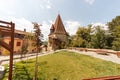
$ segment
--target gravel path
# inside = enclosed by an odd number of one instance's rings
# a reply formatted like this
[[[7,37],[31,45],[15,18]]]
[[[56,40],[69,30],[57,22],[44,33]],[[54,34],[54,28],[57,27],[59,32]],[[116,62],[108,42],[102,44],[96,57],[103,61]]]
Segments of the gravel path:
[[[1,65],[5,64],[9,64],[9,56],[0,56],[0,62],[2,59],[2,61]],[[23,60],[27,60],[27,57],[26,56],[28,56],[28,60],[29,59],[37,57],[35,55],[35,53],[33,54],[27,54],[24,58],[21,59]],[[18,55],[14,55],[14,61],[12,62],[16,62],[21,61],[20,57],[22,56]],[[51,52],[39,53],[38,56],[42,56],[50,54],[54,53],[53,52],[52,50]]]
[[[98,54],[95,52],[88,52],[90,51],[87,52],[74,50],[68,50],[71,51],[75,52],[86,55],[97,58],[102,59],[108,61],[114,62],[115,63],[120,64],[120,58],[116,57],[118,56],[114,54],[104,55]]]

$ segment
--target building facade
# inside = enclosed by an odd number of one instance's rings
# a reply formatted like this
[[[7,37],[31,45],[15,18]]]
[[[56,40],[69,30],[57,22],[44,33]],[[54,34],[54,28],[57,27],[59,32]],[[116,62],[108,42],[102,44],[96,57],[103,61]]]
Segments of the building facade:
[[[60,16],[60,15],[59,13],[56,19],[54,25],[53,23],[50,29],[50,34],[48,36],[48,40],[49,38],[48,43],[48,49],[50,50],[54,50],[59,49],[66,48],[67,43],[68,39],[68,35],[64,27],[62,20]]]
[[[25,36],[29,34],[30,35],[32,36],[34,34],[26,32],[26,30],[22,31],[18,30],[15,30],[14,39],[14,53],[20,53],[23,45],[25,45],[27,42],[28,48],[26,49],[30,52],[31,52],[35,49],[34,48],[32,45],[33,41],[29,39],[30,40],[26,40],[25,37]],[[4,35],[0,35],[0,39],[1,39],[8,44],[12,43],[11,42],[10,40],[12,39],[8,36]],[[1,46],[0,47],[0,55],[9,55],[9,51]],[[3,28],[3,27],[2,26],[2,28]]]

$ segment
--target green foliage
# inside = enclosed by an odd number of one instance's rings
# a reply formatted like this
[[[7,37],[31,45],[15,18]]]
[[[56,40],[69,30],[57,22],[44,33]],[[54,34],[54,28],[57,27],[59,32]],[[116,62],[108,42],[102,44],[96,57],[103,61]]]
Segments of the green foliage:
[[[35,45],[37,48],[41,46],[39,45],[42,45],[42,41],[41,41],[43,37],[43,36],[40,29],[38,24],[36,23],[34,23],[34,27],[35,31],[34,30],[35,33],[34,34],[35,38],[34,36]]]
[[[91,24],[86,27],[79,27],[75,35],[71,36],[70,41],[70,45],[68,46],[76,47],[80,47],[95,48],[104,48],[109,49],[120,50],[120,16],[116,16],[113,20],[112,18],[112,21],[107,23],[108,27],[108,30],[105,30],[101,28],[103,26],[94,26],[96,27],[94,31],[94,28]]]
[[[81,37],[83,40],[90,41],[90,28],[80,27],[79,27],[76,33],[77,37]]]
[[[71,38],[71,45],[74,47],[88,47],[88,43],[89,43],[91,38],[90,33],[90,28],[80,27],[79,27],[76,33],[76,35],[73,35]]]
[[[42,40],[43,36],[41,32],[40,27],[39,26],[41,25],[37,25],[39,24],[35,22],[33,23],[35,31],[33,32],[35,32],[34,35],[34,39],[36,50],[37,48],[36,58],[34,71],[34,75],[33,80],[37,80],[38,68],[38,54],[41,50],[40,46],[42,45]]]
[[[44,41],[43,44],[47,46],[48,45],[48,41]]]
[[[105,43],[105,48],[108,49],[112,49],[112,47],[113,43],[112,45],[114,38],[111,34],[107,34],[105,38],[106,38]]]
[[[115,38],[120,37],[120,25],[118,26],[116,26],[113,31],[112,34]]]
[[[21,54],[20,52],[21,56],[21,58],[22,60],[22,56],[26,54],[28,51],[29,42],[28,44],[29,36],[27,33],[24,37],[23,42],[21,49]]]
[[[27,53],[27,49],[29,45],[27,41],[25,40],[24,39],[23,44],[21,48],[21,52],[22,54],[26,54]]]
[[[71,36],[70,41],[68,42],[70,42],[69,46],[76,47],[80,47],[95,48],[103,48],[110,49],[119,50],[119,40],[120,36],[119,38],[120,34],[120,16],[116,16],[112,21],[107,23],[108,27],[109,25],[109,30],[103,30],[101,27],[103,26],[94,26],[96,27],[95,30],[93,29],[91,24],[86,27],[79,27],[75,35]]]
[[[106,61],[99,59],[88,56],[82,55],[77,53],[65,51],[62,51],[58,52],[53,53],[55,54],[50,54],[45,56],[39,57],[38,66],[38,80],[70,80],[81,80],[87,78],[99,77],[108,76],[112,76],[119,75],[120,73],[120,65],[118,64],[113,63],[109,61]],[[15,63],[16,68],[13,73],[13,75],[14,73],[13,80],[32,80],[32,78],[34,74],[34,65],[35,59],[31,59],[28,61],[28,65],[26,65],[26,61],[22,61],[22,62]],[[2,79],[5,80],[7,79]]]
[[[120,50],[120,26],[116,26],[113,31],[113,34],[112,34],[114,37],[115,38],[112,44],[114,45],[111,47],[115,50],[118,50],[116,51]]]
[[[102,29],[101,26],[97,26],[96,25],[95,30],[92,30],[91,26],[93,25],[89,25],[86,27],[80,27],[77,31],[75,36],[74,34],[71,38],[71,45],[74,47],[80,47],[95,48],[108,48],[112,46],[112,43],[108,43],[113,41],[112,40],[113,37],[109,36],[108,33],[104,32],[106,31]],[[111,40],[107,40],[110,39],[111,39]]]
[[[113,44],[112,48],[117,51],[119,51],[120,49],[120,38],[116,38],[113,42],[112,44]]]
[[[71,46],[74,47],[84,47],[85,46],[84,42],[86,42],[80,37],[76,37],[76,35],[73,35],[72,37]]]
[[[95,34],[93,34],[91,41],[91,46],[92,44],[93,48],[104,48],[105,47],[105,43],[106,37],[105,39],[106,35],[105,37],[105,31],[100,28],[102,27],[98,26],[97,25]]]
[[[120,16],[116,16],[113,20],[112,18],[112,21],[107,23],[109,27],[110,32],[111,31],[114,30],[115,27],[120,25]]]
[[[112,49],[116,50],[120,50],[120,42],[119,44],[120,40],[119,37],[120,39],[120,16],[116,16],[113,20],[112,18],[112,21],[107,23],[107,24],[109,27],[109,31],[111,35],[110,34],[111,38],[110,40],[109,38],[110,42],[111,43],[113,44],[110,44],[110,48],[112,45]]]

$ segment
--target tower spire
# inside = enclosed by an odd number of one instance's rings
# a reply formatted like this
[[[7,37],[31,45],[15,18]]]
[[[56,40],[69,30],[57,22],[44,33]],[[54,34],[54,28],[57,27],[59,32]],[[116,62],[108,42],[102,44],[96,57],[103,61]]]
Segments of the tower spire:
[[[60,15],[59,13],[55,21],[54,25],[55,29],[54,33],[65,34],[66,34],[66,31],[63,24],[62,20],[60,16]]]

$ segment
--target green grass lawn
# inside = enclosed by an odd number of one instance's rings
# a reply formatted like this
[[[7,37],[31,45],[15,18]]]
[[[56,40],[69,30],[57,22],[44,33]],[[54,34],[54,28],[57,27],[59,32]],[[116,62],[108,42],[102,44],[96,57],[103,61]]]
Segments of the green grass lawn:
[[[56,52],[53,54],[48,55],[40,57],[39,56],[38,73],[38,80],[80,80],[86,78],[100,77],[107,76],[120,75],[120,65],[110,62],[98,59],[84,55],[79,54],[77,53],[65,51],[59,51],[61,52]],[[14,71],[13,80],[32,80],[32,78],[34,75],[34,73],[35,59],[30,59],[26,66],[26,61],[21,62],[17,63],[15,63],[16,69]],[[6,80],[7,72],[3,80]]]

